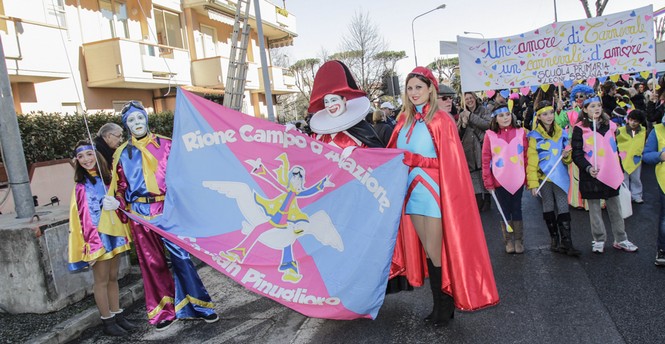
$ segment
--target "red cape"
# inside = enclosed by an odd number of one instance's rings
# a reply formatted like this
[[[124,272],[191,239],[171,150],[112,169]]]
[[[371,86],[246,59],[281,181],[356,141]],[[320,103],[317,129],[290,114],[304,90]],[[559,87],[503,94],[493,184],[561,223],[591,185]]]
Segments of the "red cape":
[[[453,296],[457,309],[471,311],[498,304],[499,299],[483,229],[465,156],[458,134],[457,128],[449,114],[439,110],[427,127],[432,137],[438,158],[441,212],[443,233],[442,254],[442,291]],[[427,273],[426,256],[409,216],[405,215],[403,206],[401,220],[390,271],[390,278],[401,275],[406,277],[411,285],[421,286]],[[405,122],[405,116],[401,115],[388,146],[395,148],[398,135]]]

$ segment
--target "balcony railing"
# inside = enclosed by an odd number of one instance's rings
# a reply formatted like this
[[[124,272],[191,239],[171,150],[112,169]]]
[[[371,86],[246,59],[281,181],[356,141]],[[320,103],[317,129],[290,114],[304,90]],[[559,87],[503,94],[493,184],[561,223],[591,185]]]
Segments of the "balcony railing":
[[[292,36],[296,35],[296,17],[291,13],[281,8],[266,0],[261,0],[259,3],[264,30],[264,35],[270,40],[278,39],[287,36]],[[236,0],[183,0],[183,8],[192,8],[204,16],[209,17],[208,11],[225,13],[232,20],[235,15],[236,7]],[[256,27],[255,16],[254,1],[250,1],[250,24],[254,31]]]
[[[229,59],[225,57],[216,57],[208,58],[192,61],[192,85],[202,87],[219,89],[223,89],[226,81]]]
[[[268,73],[271,80],[271,90],[273,94],[281,94],[297,92],[295,85],[295,80],[294,76],[290,75],[286,69],[279,67],[272,66],[268,67],[269,73]],[[259,68],[260,87],[258,91],[265,92],[263,77],[262,68]]]
[[[89,87],[117,87],[147,89],[159,88],[168,85],[175,86],[191,84],[190,61],[189,51],[182,49],[146,42],[142,42],[118,38],[112,39],[87,43],[83,45]]]
[[[68,64],[67,52],[63,40],[68,41],[66,29],[53,25],[9,17],[0,16],[0,25],[5,26],[0,31],[0,38],[2,42],[8,74],[11,82],[42,82],[57,79],[67,78],[71,76],[71,70]]]

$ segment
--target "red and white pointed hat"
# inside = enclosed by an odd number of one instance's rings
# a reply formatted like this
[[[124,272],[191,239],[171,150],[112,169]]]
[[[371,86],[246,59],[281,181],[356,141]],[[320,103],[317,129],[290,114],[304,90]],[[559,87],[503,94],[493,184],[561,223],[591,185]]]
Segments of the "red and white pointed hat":
[[[318,134],[330,134],[339,132],[347,129],[362,121],[370,109],[371,105],[366,93],[359,89],[348,67],[340,61],[333,60],[325,63],[320,67],[315,77],[308,112],[313,114],[309,124],[312,131]],[[324,101],[324,96],[333,94],[343,97],[346,101],[346,111],[338,115],[333,115],[325,108]]]

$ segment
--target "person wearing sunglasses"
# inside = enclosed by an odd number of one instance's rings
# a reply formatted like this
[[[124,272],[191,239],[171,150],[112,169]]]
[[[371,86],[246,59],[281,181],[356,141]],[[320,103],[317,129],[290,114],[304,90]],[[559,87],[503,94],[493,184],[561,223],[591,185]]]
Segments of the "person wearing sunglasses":
[[[439,84],[439,90],[437,93],[437,103],[440,109],[451,115],[457,121],[458,117],[458,113],[453,103],[454,97],[456,93],[452,88],[444,84]]]
[[[156,325],[157,331],[162,331],[169,327],[176,319],[189,318],[199,318],[210,324],[219,320],[210,297],[200,278],[188,252],[137,222],[129,221],[143,279],[147,312],[149,324]],[[118,148],[112,170],[112,180],[107,193],[102,202],[103,206],[102,218],[100,228],[104,228],[112,234],[115,227],[109,220],[109,212],[119,208],[128,210],[133,214],[148,220],[161,215],[164,209],[164,201],[167,188],[165,181],[167,162],[172,142],[169,138],[151,133],[149,129],[147,111],[138,101],[127,102],[122,111],[122,122],[131,135],[128,141]],[[169,269],[165,254],[165,249],[169,251],[173,273]],[[123,212],[116,212],[126,222],[127,218]]]

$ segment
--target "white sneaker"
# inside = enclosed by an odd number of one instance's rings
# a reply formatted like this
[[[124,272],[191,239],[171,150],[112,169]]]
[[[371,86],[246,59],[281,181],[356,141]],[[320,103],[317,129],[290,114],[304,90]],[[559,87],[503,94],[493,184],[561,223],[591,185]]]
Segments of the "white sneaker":
[[[592,241],[592,252],[595,253],[602,253],[604,252],[604,248],[605,242],[603,241]]]
[[[638,247],[636,246],[631,242],[627,240],[626,240],[619,242],[615,242],[613,245],[614,248],[628,252],[634,252],[638,250]]]

